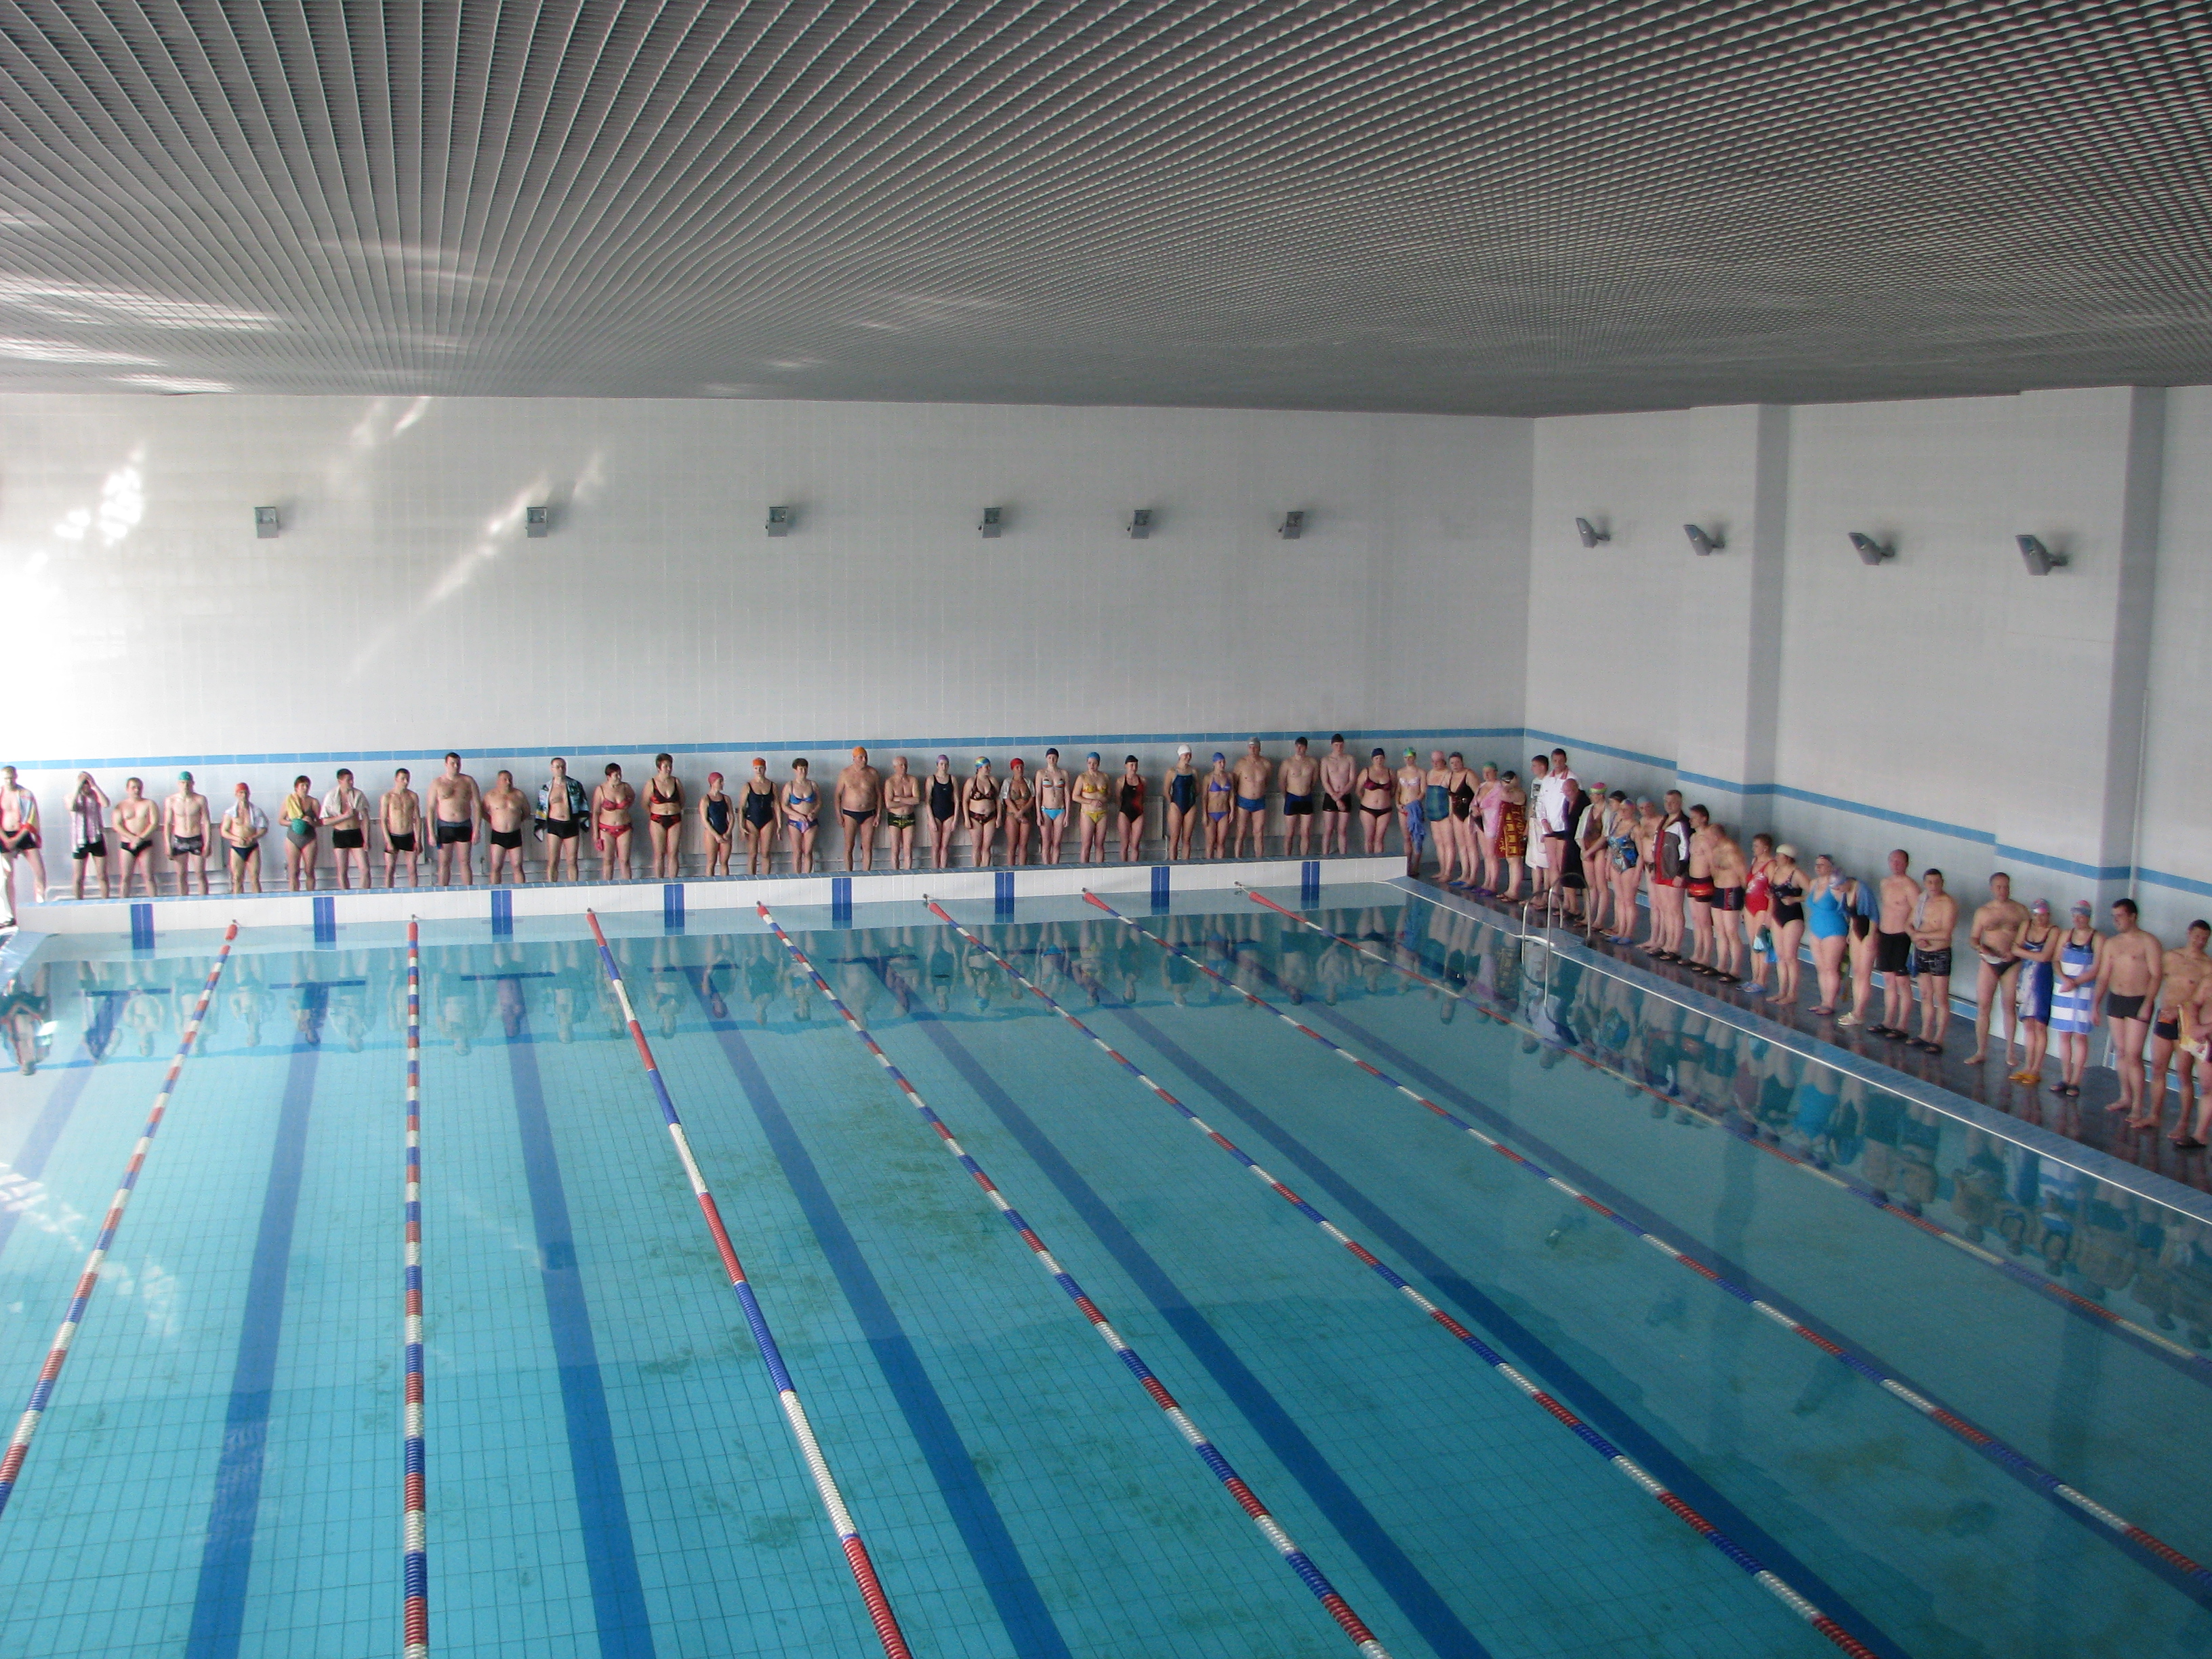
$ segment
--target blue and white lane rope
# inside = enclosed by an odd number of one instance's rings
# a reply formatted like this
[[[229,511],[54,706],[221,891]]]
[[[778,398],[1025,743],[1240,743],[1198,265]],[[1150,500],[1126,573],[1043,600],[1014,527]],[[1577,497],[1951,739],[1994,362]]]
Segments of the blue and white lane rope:
[[[408,924],[404,1104],[403,1366],[404,1380],[403,1435],[403,1530],[404,1649],[405,1659],[425,1659],[429,1650],[427,1556],[420,1134],[420,982],[418,923],[411,917]]]
[[[51,1401],[56,1382],[70,1351],[155,1136],[161,1122],[185,1063],[193,1045],[240,928],[233,921],[227,931],[140,1135],[32,1393],[0,1464],[0,1512],[10,1499],[33,1437]]]
[[[1816,1605],[1745,1551],[1717,1527],[1546,1391],[1298,1194],[1285,1185],[1044,991],[1005,957],[933,902],[927,902],[933,912],[1132,1076],[1336,1243],[1613,1466],[1644,1492],[1680,1518],[1792,1612],[1855,1659],[1873,1659],[1872,1652]],[[1115,915],[1110,908],[1086,893],[1091,902]]]
[[[1892,1396],[2026,1481],[2161,1561],[2201,1589],[2212,1589],[2212,1571],[2151,1533],[2089,1498],[1996,1437],[1939,1403],[1860,1354],[1828,1338],[1690,1255],[1679,1243],[1655,1234],[1300,1021],[1288,1012],[1231,981],[1089,893],[1089,901],[1162,949],[1189,961],[1257,1007],[1263,1008],[1341,1058],[1669,1258],[1789,1332],[1831,1355]],[[1459,994],[1402,966],[1398,970],[1455,997]]]
[[[630,1002],[623,978],[594,912],[586,912],[601,959],[678,1155],[760,1354],[775,1389],[778,1401],[812,1479],[887,1659],[911,1659],[909,1650],[859,1531],[836,1484],[774,1338],[688,1141],[688,1137]]]
[[[2124,1333],[2180,1364],[2178,1368],[2201,1383],[2212,1384],[2212,1355],[2195,1352],[2157,1331],[1982,1247],[1890,1200],[1886,1194],[1856,1182],[1761,1138],[1723,1125],[1753,1148],[1907,1224],[2005,1275],[2023,1286]],[[1237,889],[1250,900],[1372,961],[1437,992],[1462,1002],[1490,1019],[1530,1035],[1541,1035],[1476,997],[1434,979],[1395,958],[1368,948],[1363,940],[1336,933],[1238,883]],[[1650,1085],[1645,1081],[1577,1050],[1576,1058],[1662,1103],[1711,1115]],[[1490,926],[1487,919],[1418,894],[1419,902]],[[1685,1009],[1692,1006],[1670,998]]]
[[[1042,1268],[1072,1301],[1205,1465],[1366,1659],[1389,1659],[1388,1650],[1267,1508],[1048,1249],[1038,1235],[892,1061],[763,903],[757,910],[798,966],[833,1007],[993,1206],[1034,1255]]]

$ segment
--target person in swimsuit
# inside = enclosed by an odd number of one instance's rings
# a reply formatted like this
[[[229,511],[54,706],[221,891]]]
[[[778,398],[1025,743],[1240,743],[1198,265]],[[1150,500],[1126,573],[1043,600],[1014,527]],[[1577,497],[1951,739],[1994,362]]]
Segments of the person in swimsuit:
[[[579,854],[583,830],[591,818],[591,804],[580,781],[569,776],[564,757],[555,756],[550,762],[550,780],[538,790],[536,827],[545,848],[546,881],[580,881]]]
[[[497,885],[505,869],[515,885],[524,884],[527,881],[522,838],[525,820],[529,815],[529,802],[515,786],[511,770],[501,769],[495,775],[495,787],[483,794],[480,808],[486,831],[488,885]]]
[[[1395,774],[1395,805],[1401,817],[1408,877],[1419,877],[1428,835],[1425,808],[1426,775],[1417,764],[1416,752],[1411,749],[1404,750],[1404,763]]]
[[[1605,822],[1603,856],[1610,876],[1612,919],[1608,941],[1618,945],[1632,945],[1638,921],[1635,895],[1643,871],[1642,844],[1638,831],[1642,822],[1637,803],[1631,802],[1623,790],[1612,791]],[[1473,822],[1479,840],[1480,822],[1479,814]]]
[[[1124,773],[1117,787],[1117,802],[1121,819],[1120,853],[1122,862],[1133,863],[1139,860],[1146,818],[1146,787],[1137,756],[1130,755],[1125,757]]]
[[[705,874],[708,878],[727,876],[735,828],[735,802],[724,790],[724,775],[714,770],[708,775],[705,791],[698,805],[707,862]]]
[[[1167,844],[1166,855],[1170,860],[1187,860],[1190,855],[1190,840],[1196,823],[1200,776],[1193,763],[1191,745],[1185,744],[1178,746],[1176,763],[1164,776],[1162,793]]]
[[[857,853],[859,869],[872,871],[874,833],[881,808],[882,779],[880,772],[871,764],[865,747],[854,748],[850,764],[841,771],[836,788],[836,801],[844,830],[846,872],[854,872]]]
[[[1206,856],[1212,860],[1227,855],[1230,829],[1230,814],[1236,791],[1236,782],[1228,771],[1225,754],[1216,750],[1212,758],[1211,769],[1203,780],[1202,793],[1206,818],[1205,840]]]
[[[1310,756],[1309,739],[1302,736],[1295,740],[1293,757],[1283,765],[1281,778],[1285,830],[1285,856],[1301,858],[1310,856],[1315,817],[1314,795],[1320,767]]]
[[[405,768],[396,769],[392,787],[383,793],[380,800],[380,823],[385,837],[384,865],[387,890],[394,888],[396,866],[403,860],[409,875],[410,888],[419,886],[417,830],[421,819],[421,798],[411,788],[410,772]]]
[[[1921,1000],[1921,1036],[1906,1041],[1931,1055],[1942,1054],[1942,1039],[1949,1016],[1949,988],[1953,963],[1953,942],[1958,920],[1958,902],[1945,890],[1943,872],[1932,867],[1923,873],[1923,895],[1915,906],[1910,928],[1912,940],[1911,975]]]
[[[792,777],[781,789],[781,817],[791,843],[793,874],[811,873],[814,867],[814,851],[820,806],[818,788],[811,782],[810,762],[798,757],[792,763]]]
[[[1356,789],[1364,826],[1364,850],[1368,856],[1381,856],[1385,851],[1384,842],[1392,811],[1395,784],[1382,750],[1377,747],[1371,751],[1368,765],[1356,781]]]
[[[1036,792],[1027,775],[1025,763],[1018,756],[1009,762],[1010,772],[1003,790],[1001,818],[1007,836],[1008,862],[1011,867],[1027,865],[1030,836],[1035,822]]]
[[[1765,963],[1772,948],[1767,915],[1770,904],[1768,873],[1773,860],[1773,838],[1762,832],[1753,836],[1748,879],[1746,884],[1743,930],[1747,939],[1750,970],[1746,995],[1768,995],[1763,981]]]
[[[261,891],[259,847],[270,827],[266,815],[252,799],[249,786],[242,781],[235,786],[234,804],[222,821],[221,834],[230,853],[228,866],[232,893],[244,893],[248,878],[256,895]]]
[[[1436,846],[1438,863],[1437,884],[1448,886],[1457,867],[1458,842],[1450,807],[1450,772],[1443,751],[1431,751],[1430,766],[1423,772],[1422,813],[1425,827]]]
[[[1036,780],[1037,809],[1040,822],[1041,863],[1057,866],[1072,802],[1071,780],[1060,766],[1060,752],[1054,748],[1046,750],[1045,763]]]
[[[651,877],[654,880],[674,881],[681,879],[681,828],[684,817],[684,791],[673,771],[672,756],[665,753],[655,756],[655,769],[645,789],[645,805],[647,811]]]
[[[428,790],[429,822],[435,850],[436,879],[440,886],[449,885],[456,866],[463,885],[473,885],[472,847],[481,814],[481,793],[474,778],[463,771],[461,757],[450,750],[444,758],[444,769]]]
[[[159,823],[159,812],[154,804],[144,798],[143,781],[134,776],[126,780],[125,797],[114,805],[111,819],[117,834],[120,897],[131,897],[134,875],[142,878],[147,897],[155,896],[158,888],[152,865],[152,842]]]
[[[1799,947],[1807,927],[1806,877],[1796,863],[1796,848],[1785,842],[1775,848],[1768,867],[1770,909],[1768,927],[1775,957],[1777,980],[1774,994],[1781,1006],[1792,1009],[1796,1006],[1801,976]]]
[[[1978,1066],[1984,1060],[1996,1010],[2001,1006],[2008,1015],[2004,1049],[2008,1064],[2019,1036],[2016,988],[2019,959],[2013,952],[2013,945],[2029,918],[2027,909],[2012,898],[2009,874],[2000,872],[1990,877],[1990,899],[1977,909],[1971,926],[1969,941],[1978,959],[1976,994],[1976,1045],[1967,1063]]]
[[[2018,1018],[2025,1029],[2025,1051],[2021,1068],[2008,1076],[2010,1082],[2030,1085],[2039,1084],[2048,1048],[2056,973],[2055,963],[2061,941],[2053,923],[2050,902],[2039,899],[2028,908],[2027,920],[2013,946],[2014,959],[2021,964],[2018,982]]]
[[[97,874],[100,898],[111,896],[107,857],[106,832],[112,804],[88,772],[80,772],[70,805],[74,867],[72,895],[80,901],[84,897],[88,864]]]
[[[1248,752],[1233,769],[1236,782],[1235,856],[1243,857],[1249,839],[1252,858],[1264,857],[1267,797],[1273,765],[1262,756],[1260,740],[1255,738],[1248,741]]]
[[[765,875],[771,872],[775,832],[777,817],[777,788],[767,776],[767,763],[763,757],[753,757],[750,775],[740,791],[739,819],[748,847],[748,876]]]
[[[1319,780],[1322,799],[1323,855],[1349,854],[1349,828],[1356,814],[1355,790],[1358,768],[1346,750],[1343,733],[1332,734],[1329,753],[1320,762]]]
[[[2056,940],[2050,1029],[2058,1040],[2063,1079],[2052,1091],[2062,1097],[2077,1097],[2088,1057],[2105,939],[2093,927],[2094,908],[2086,899],[2072,906],[2071,927]]]
[[[331,832],[334,868],[341,889],[351,890],[353,873],[359,873],[363,891],[373,885],[366,846],[366,795],[355,786],[355,775],[349,768],[337,770],[334,788],[321,802],[321,819]]]
[[[1848,933],[1846,884],[1832,854],[1817,855],[1813,877],[1806,890],[1804,902],[1807,930],[1814,955],[1819,1000],[1810,1012],[1823,1018],[1835,1015],[1840,997],[1842,963]]]
[[[939,754],[926,786],[927,804],[931,822],[931,848],[933,865],[939,869],[951,867],[961,783],[951,775],[948,755]]]
[[[2130,1123],[2139,1127],[2155,1115],[2146,1109],[2143,1058],[2163,977],[2163,949],[2158,939],[2140,927],[2138,907],[2131,898],[2121,897],[2111,907],[2116,931],[2106,939],[2095,981],[2111,1030],[2119,1087],[2119,1098],[2106,1109],[2127,1114]],[[2162,1100],[2155,1115],[2162,1115]]]
[[[281,805],[278,821],[285,837],[289,891],[313,890],[316,885],[321,805],[307,775],[300,775]]]
[[[962,787],[962,815],[969,825],[973,848],[973,867],[984,868],[992,863],[1001,808],[1000,783],[991,772],[988,757],[978,756],[973,774]]]
[[[1885,975],[1883,1023],[1866,1027],[1869,1034],[1892,1040],[1909,1042],[1914,1040],[1906,1028],[1911,1015],[1911,951],[1910,918],[1920,897],[1920,884],[1909,876],[1910,857],[1905,849],[1893,849],[1888,856],[1888,872],[1875,889],[1879,908],[1874,939],[1873,966]]]
[[[1082,832],[1079,857],[1081,862],[1103,861],[1107,820],[1112,797],[1111,782],[1102,771],[1097,750],[1088,753],[1084,770],[1076,776],[1070,788],[1073,804],[1080,817]]]
[[[27,860],[32,869],[34,902],[46,902],[47,879],[42,855],[39,805],[34,792],[19,784],[16,767],[0,765],[0,854],[9,858],[9,890],[4,896],[4,907],[13,915],[12,872],[14,860]]]
[[[2175,1135],[2185,1138],[2196,1104],[2195,1070],[2190,1054],[2180,1048],[2182,1009],[2194,1001],[2203,981],[2212,974],[2212,957],[2207,954],[2207,944],[2212,944],[2212,923],[2199,921],[2190,923],[2184,948],[2164,952],[2161,967],[2162,978],[2156,1001],[2156,1020],[2153,1025],[2147,1101],[2144,1115],[2129,1127],[2156,1128],[2161,1121],[2169,1068],[2178,1071],[2176,1085],[2181,1100]]]
[[[1478,777],[1466,767],[1463,753],[1454,751],[1447,758],[1445,785],[1449,806],[1447,829],[1451,838],[1455,867],[1440,877],[1446,884],[1467,889],[1475,884],[1478,874],[1478,854],[1474,805],[1478,792]]]
[[[914,841],[921,805],[920,782],[913,777],[905,756],[896,757],[892,773],[885,781],[884,800],[885,822],[891,833],[895,870],[911,870],[914,866]]]
[[[630,880],[632,874],[629,856],[633,832],[632,811],[636,793],[623,779],[618,763],[605,765],[602,784],[594,789],[592,799],[592,819],[594,844],[601,862],[601,881]]]

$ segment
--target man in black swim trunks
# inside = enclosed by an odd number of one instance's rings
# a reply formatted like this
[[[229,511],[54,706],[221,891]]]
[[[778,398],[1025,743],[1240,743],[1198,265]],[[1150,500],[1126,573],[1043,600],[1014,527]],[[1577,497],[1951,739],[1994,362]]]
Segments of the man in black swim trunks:
[[[458,866],[462,885],[473,885],[472,845],[480,810],[481,793],[474,779],[462,770],[461,757],[448,750],[441,775],[430,785],[430,820],[435,847],[437,882],[441,886],[450,884],[453,868]]]
[[[1323,854],[1346,854],[1354,805],[1353,793],[1358,770],[1356,762],[1346,753],[1345,736],[1340,732],[1332,735],[1330,751],[1320,763],[1320,783],[1323,818]]]
[[[875,823],[880,808],[882,784],[880,773],[870,764],[866,749],[856,746],[852,751],[851,763],[839,773],[835,798],[845,830],[845,862],[848,873],[854,870],[856,853],[859,870],[872,870]]]
[[[1932,867],[1923,872],[1921,895],[1911,915],[1910,973],[1918,989],[1921,1003],[1921,1036],[1908,1039],[1914,1047],[1940,1055],[1949,1015],[1954,939],[1959,918],[1957,901],[1945,890],[1943,872]]]
[[[170,859],[178,873],[179,896],[191,894],[193,877],[197,873],[202,896],[209,894],[208,845],[212,830],[212,805],[196,791],[191,773],[179,772],[177,791],[164,801],[162,817]]]
[[[395,886],[395,867],[403,862],[409,873],[410,887],[419,886],[418,839],[421,819],[421,801],[412,788],[409,769],[396,769],[392,787],[380,797],[379,820],[385,836],[385,872],[387,890]]]
[[[536,823],[545,847],[546,881],[580,881],[579,857],[582,830],[589,816],[589,797],[580,782],[568,776],[565,757],[557,756],[550,758],[549,781],[539,787]]]
[[[2110,1024],[2119,1085],[2119,1098],[2108,1110],[2126,1112],[2132,1121],[2143,1120],[2144,1070],[2142,1059],[2157,1009],[2155,995],[2163,978],[2163,949],[2160,940],[2140,927],[2138,908],[2131,898],[2122,897],[2111,906],[2116,930],[2099,952],[2095,991],[2103,994],[2102,1011]]]
[[[526,882],[521,831],[529,805],[525,796],[514,786],[511,772],[504,769],[496,773],[495,787],[482,797],[482,813],[486,827],[488,845],[488,885],[498,885],[502,868],[509,870],[515,885]]]
[[[1912,989],[1910,978],[1912,940],[1910,921],[1921,896],[1921,886],[1909,876],[1910,855],[1903,849],[1893,849],[1888,856],[1889,872],[1879,883],[1875,966],[1884,976],[1884,1024],[1867,1027],[1871,1035],[1911,1042]]]
[[[357,869],[364,891],[373,884],[366,848],[366,795],[355,786],[355,775],[349,768],[337,770],[335,787],[321,804],[322,821],[331,830],[333,861],[341,889],[351,889],[351,875]]]
[[[1320,765],[1310,757],[1308,738],[1302,736],[1294,741],[1294,756],[1284,764],[1281,774],[1285,832],[1285,856],[1303,858],[1310,854],[1315,810],[1314,792]]]

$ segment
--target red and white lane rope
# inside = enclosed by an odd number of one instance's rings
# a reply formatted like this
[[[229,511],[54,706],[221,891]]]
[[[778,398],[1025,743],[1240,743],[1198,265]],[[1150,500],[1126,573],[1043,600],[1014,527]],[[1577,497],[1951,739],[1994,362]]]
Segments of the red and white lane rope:
[[[1871,1652],[1822,1610],[1753,1557],[1696,1510],[1526,1376],[1293,1190],[1284,1184],[1022,973],[1020,969],[933,902],[928,902],[933,912],[1156,1096],[1427,1316],[1580,1438],[1645,1492],[1680,1519],[1796,1614],[1846,1653],[1871,1659]],[[1086,893],[1092,902],[1112,914],[1111,908]]]
[[[403,1366],[404,1381],[403,1435],[403,1543],[404,1659],[425,1659],[429,1650],[427,1558],[420,1133],[420,982],[418,923],[411,918],[408,923],[404,1108]]]
[[[1366,1659],[1389,1659],[1389,1652],[1305,1553],[1297,1544],[1059,1261],[882,1048],[763,904],[757,909],[801,971],[806,975],[1000,1215],[1033,1253],[1040,1266],[1074,1304],[1217,1480]]]
[[[57,1379],[69,1355],[153,1140],[160,1127],[185,1061],[192,1048],[239,930],[235,921],[229,925],[152,1107],[36,1382],[28,1404],[0,1462],[0,1512],[10,1500],[32,1441],[50,1404]]]
[[[2212,1385],[2212,1357],[2192,1350],[2159,1332],[1957,1235],[1890,1200],[1886,1194],[1858,1184],[1759,1137],[1735,1133],[1757,1150],[1905,1223],[2007,1276],[2022,1286],[2107,1324],[2183,1363],[2182,1369],[2199,1382]],[[1434,979],[1382,952],[1367,948],[1364,941],[1333,931],[1239,884],[1237,890],[1255,902],[1418,983],[1462,1002],[1494,1021],[1531,1035],[1542,1035],[1476,997]],[[1662,1103],[1711,1116],[1697,1106],[1669,1096],[1643,1079],[1578,1051],[1576,1058]],[[1648,993],[1700,1015],[1713,1012],[1656,991]],[[1454,915],[1470,915],[1435,899],[1415,896]]]
[[[2094,1501],[1994,1435],[1942,1405],[1864,1356],[1823,1334],[1689,1254],[1680,1243],[1656,1234],[1385,1073],[1272,1003],[1230,981],[1088,892],[1086,899],[1162,949],[1190,962],[1243,997],[1523,1170],[1622,1228],[1626,1232],[1871,1381],[1887,1394],[2045,1492],[2159,1559],[2202,1589],[2212,1589],[2212,1571],[2149,1532]],[[1400,971],[1455,997],[1460,994],[1401,966]],[[1303,923],[1308,921],[1261,898],[1261,902]]]
[[[781,1407],[812,1479],[887,1659],[910,1659],[910,1652],[867,1551],[840,1491],[690,1144],[684,1127],[629,998],[622,975],[594,912],[586,914],[608,977],[704,1219],[775,1388]]]

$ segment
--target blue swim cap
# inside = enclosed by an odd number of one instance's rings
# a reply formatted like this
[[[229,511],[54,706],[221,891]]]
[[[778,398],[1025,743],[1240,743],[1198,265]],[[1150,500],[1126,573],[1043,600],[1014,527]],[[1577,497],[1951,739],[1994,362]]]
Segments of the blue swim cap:
[[[1225,762],[1225,754],[1221,751],[1214,751],[1212,759],[1215,762],[1219,763]]]
[[[1090,751],[1085,759],[1094,762],[1099,761],[1101,757],[1099,751]]]

